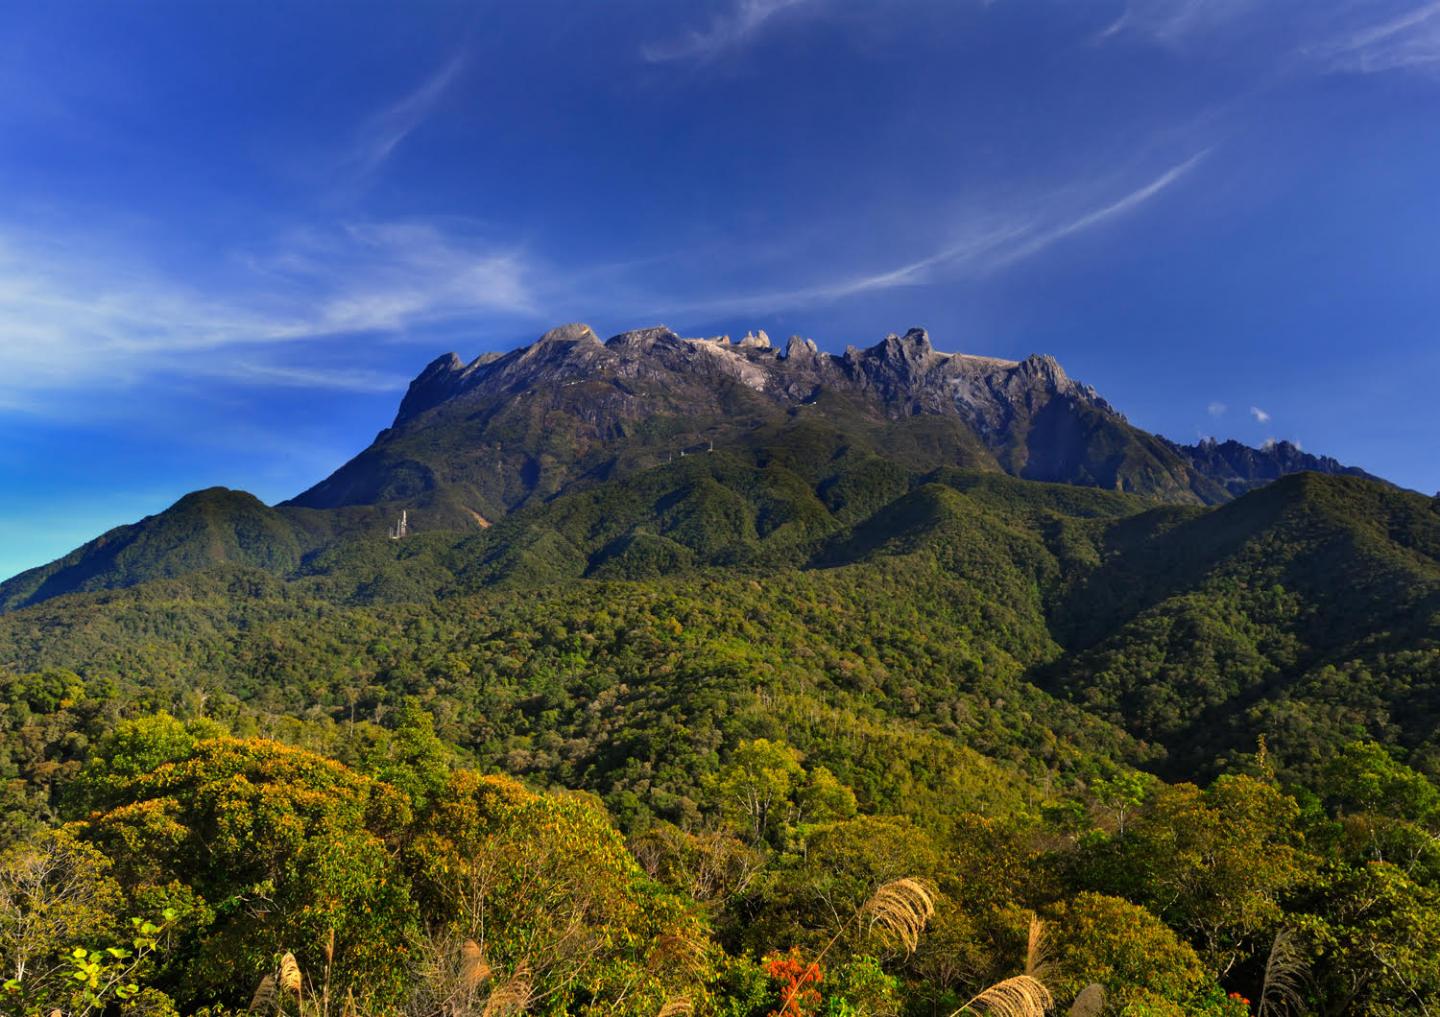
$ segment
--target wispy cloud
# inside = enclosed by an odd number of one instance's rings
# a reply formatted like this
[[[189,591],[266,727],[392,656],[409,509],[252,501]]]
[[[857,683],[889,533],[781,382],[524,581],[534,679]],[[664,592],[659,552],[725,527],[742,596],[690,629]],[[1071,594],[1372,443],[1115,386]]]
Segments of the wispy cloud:
[[[300,230],[283,239],[279,250],[250,260],[251,266],[284,284],[299,284],[309,296],[311,310],[299,327],[308,336],[398,330],[437,320],[481,312],[532,314],[537,312],[531,287],[538,270],[519,248],[500,246],[430,221],[356,222],[335,228]]]
[[[320,390],[324,389],[365,393],[379,393],[404,391],[410,379],[405,376],[360,368],[336,367],[307,367],[245,359],[239,359],[222,364],[216,373],[229,380],[268,386],[289,387]]]
[[[538,270],[523,253],[426,222],[374,222],[303,231],[279,239],[270,249],[239,259],[241,268],[206,290],[144,266],[133,252],[97,253],[90,238],[45,236],[0,226],[0,407],[27,408],[43,402],[39,393],[97,385],[127,385],[166,371],[228,376],[248,384],[335,387],[372,391],[394,387],[394,380],[351,365],[315,374],[246,351],[367,334],[394,334],[453,318],[534,316],[532,283]]]
[[[1138,35],[1166,45],[1179,45],[1196,36],[1207,34],[1232,23],[1262,6],[1262,0],[1129,0],[1122,13],[1099,34],[1101,39],[1124,35]]]
[[[1223,402],[1217,401],[1212,401],[1207,408],[1209,415],[1217,418],[1224,415],[1228,410],[1228,405]]]
[[[777,15],[788,9],[819,2],[816,0],[736,0],[733,7],[715,16],[706,29],[690,31],[679,37],[647,45],[642,48],[643,59],[654,63],[681,60],[703,61],[740,47],[755,35]]]
[[[1305,48],[1305,54],[1320,61],[1331,70],[1360,73],[1373,73],[1396,70],[1416,70],[1433,72],[1440,69],[1440,2],[1429,2],[1416,6],[1410,6],[1381,21],[1365,24],[1337,34],[1323,43]]]
[[[1278,73],[1352,72],[1371,73],[1399,70],[1435,72],[1440,68],[1440,2],[1433,0],[1377,0],[1343,4],[1282,4],[1267,0],[1129,0],[1122,13],[1099,32],[1098,41],[1129,37],[1176,49],[1202,44],[1225,32],[1228,44],[1235,38],[1268,37],[1280,50],[1273,66]]]
[[[391,156],[404,140],[414,132],[434,111],[439,103],[461,75],[466,63],[463,53],[453,57],[427,77],[417,88],[374,114],[364,122],[344,160],[344,167],[355,180],[362,181],[372,176]]]
[[[1257,423],[1264,424],[1269,423],[1272,418],[1270,413],[1256,406],[1252,405],[1249,410],[1251,416]]]
[[[1041,231],[1012,250],[1001,255],[1001,263],[1008,263],[1032,256],[1062,240],[1132,211],[1169,187],[1188,173],[1210,152],[1206,149],[1167,170],[1151,181],[1111,203],[1084,214],[1062,225]]]
[[[982,275],[1033,257],[1061,242],[1138,209],[1189,173],[1208,153],[1208,148],[1176,165],[1119,198],[1089,209],[1064,213],[1017,212],[1009,215],[992,215],[970,225],[958,239],[923,257],[881,270],[827,283],[781,291],[772,291],[669,306],[663,310],[703,312],[762,310],[828,302],[875,291],[931,282],[945,274]]]

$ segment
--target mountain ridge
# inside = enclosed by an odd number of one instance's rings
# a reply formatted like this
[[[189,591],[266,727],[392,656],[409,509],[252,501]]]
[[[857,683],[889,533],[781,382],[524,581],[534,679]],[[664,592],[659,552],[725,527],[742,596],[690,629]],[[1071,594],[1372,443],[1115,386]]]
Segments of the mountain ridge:
[[[1018,361],[937,351],[924,328],[892,333],[865,350],[852,345],[839,355],[821,351],[813,341],[793,335],[782,350],[762,330],[733,343],[729,336],[685,338],[664,326],[622,332],[603,342],[589,326],[576,323],[553,329],[531,345],[465,362],[454,352],[435,359],[412,381],[392,424],[367,448],[330,477],[285,503],[319,509],[381,502],[421,510],[442,527],[461,525],[471,511],[492,520],[534,498],[550,497],[589,474],[654,465],[694,445],[714,448],[761,422],[804,412],[826,413],[822,397],[854,416],[879,421],[922,415],[951,417],[964,423],[997,469],[1028,479],[1106,487],[1175,502],[1215,505],[1270,479],[1301,469],[1366,474],[1282,442],[1267,450],[1233,444],[1184,446],[1135,427],[1091,386],[1071,379],[1053,356],[1034,354]],[[636,461],[606,456],[606,447],[624,443]]]
[[[108,532],[61,558],[0,583],[0,612],[71,592],[121,587],[229,561],[292,576],[322,550],[368,535],[383,534],[403,509],[417,531],[474,532],[521,510],[538,510],[554,499],[675,463],[694,453],[722,451],[758,469],[779,455],[800,484],[845,513],[841,492],[872,484],[883,460],[914,474],[957,468],[1118,491],[1161,503],[1215,505],[1290,473],[1307,470],[1369,477],[1364,471],[1304,452],[1286,441],[1256,450],[1235,442],[1181,445],[1135,427],[1091,386],[1071,379],[1054,356],[1035,354],[1018,361],[937,350],[921,327],[833,355],[797,335],[778,348],[762,330],[733,341],[727,336],[686,338],[663,326],[626,331],[602,341],[590,326],[574,323],[550,330],[533,343],[466,362],[453,352],[434,359],[412,380],[390,427],[340,469],[297,496],[270,508],[242,492],[196,492],[158,514]],[[624,547],[663,553],[651,537],[624,536]],[[800,498],[784,510],[804,518],[817,510]],[[809,533],[833,524],[811,521]]]

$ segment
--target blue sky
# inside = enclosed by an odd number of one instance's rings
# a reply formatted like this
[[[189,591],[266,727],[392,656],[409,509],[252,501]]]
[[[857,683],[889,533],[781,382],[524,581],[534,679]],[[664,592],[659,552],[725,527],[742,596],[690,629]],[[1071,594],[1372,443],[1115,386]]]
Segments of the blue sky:
[[[113,525],[162,509],[187,490],[223,483],[277,502],[325,476],[388,424],[408,379],[437,354],[510,348],[563,321],[588,320],[602,335],[663,321],[684,334],[801,333],[834,350],[923,324],[941,348],[1010,357],[1048,351],[1142,426],[1176,438],[1289,439],[1428,492],[1440,487],[1440,399],[1440,3],[1385,0],[747,0],[493,4],[57,3],[0,7],[0,540],[0,576],[46,561]]]

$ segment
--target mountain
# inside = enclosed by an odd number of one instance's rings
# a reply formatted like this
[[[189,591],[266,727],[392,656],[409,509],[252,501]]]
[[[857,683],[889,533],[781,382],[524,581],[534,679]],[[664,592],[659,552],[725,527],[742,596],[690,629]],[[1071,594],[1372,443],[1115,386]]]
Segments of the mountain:
[[[1168,443],[1133,427],[1090,387],[1071,380],[1052,357],[1034,356],[1020,362],[937,352],[921,328],[837,356],[819,351],[814,342],[795,337],[780,351],[763,332],[732,343],[729,338],[685,339],[663,327],[627,332],[602,342],[587,325],[569,325],[548,333],[532,346],[465,364],[454,354],[436,360],[412,383],[392,426],[354,460],[289,504],[314,508],[383,504],[414,506],[420,525],[445,528],[498,518],[511,510],[586,484],[670,460],[681,453],[744,442],[754,430],[800,416],[823,418],[839,430],[876,430],[916,416],[948,421],[954,435],[944,447],[928,450],[931,464],[997,469],[1030,479],[1092,485],[1198,504],[1225,500],[1228,492],[1192,467],[1188,458]]]
[[[1316,772],[1346,733],[1371,737],[1403,749],[1440,772],[1440,507],[1434,500],[1364,478],[1303,473],[1288,476],[1213,510],[1178,518],[1161,531],[1115,541],[1099,567],[1079,578],[1052,615],[1052,630],[1067,647],[1067,656],[1033,675],[1039,684],[1106,717],[1149,743],[1167,746],[1170,774],[1194,773],[1224,754],[1243,752],[1263,733],[1281,747],[1289,764]]]
[[[793,542],[789,555],[894,497],[915,474],[955,468],[1112,490],[1173,504],[1215,504],[1297,470],[1366,475],[1283,442],[1257,450],[1232,442],[1181,446],[1134,427],[1091,387],[1070,379],[1053,357],[1036,355],[1020,361],[938,352],[922,328],[835,356],[796,336],[778,350],[762,331],[733,343],[728,337],[689,339],[661,327],[622,333],[604,342],[585,324],[554,329],[529,346],[465,363],[453,353],[435,360],[412,382],[393,423],[350,463],[290,501],[270,509],[247,494],[219,489],[191,494],[163,513],[112,531],[58,560],[0,584],[0,612],[64,594],[128,586],[220,564],[242,564],[287,577],[323,570],[361,553],[355,539],[384,533],[403,509],[419,533],[477,533],[518,513],[517,521],[483,540],[485,565],[462,569],[468,576],[569,575],[686,563],[746,560]],[[579,495],[618,483],[643,510],[589,504]],[[604,518],[591,529],[608,537],[566,535],[587,512]],[[678,482],[689,486],[656,514],[657,491]]]
[[[111,530],[51,563],[22,573],[0,585],[0,612],[70,593],[123,588],[156,579],[172,578],[223,563],[249,566],[284,575],[299,568],[306,555],[349,534],[382,528],[388,520],[372,508],[323,513],[288,507],[271,508],[247,492],[217,487],[190,493],[162,512]]]
[[[576,326],[502,357],[436,360],[412,386],[393,426],[337,473],[290,503],[269,507],[242,491],[206,490],[0,586],[0,852],[60,823],[136,900],[184,906],[185,949],[154,977],[178,999],[243,1005],[280,944],[311,943],[302,964],[352,963],[356,943],[388,934],[366,975],[455,970],[455,939],[428,947],[415,901],[439,920],[497,871],[506,894],[540,886],[537,915],[585,902],[619,871],[639,896],[616,913],[678,915],[657,893],[679,892],[694,908],[687,934],[633,937],[644,968],[709,928],[729,971],[704,983],[729,1013],[757,1015],[781,1006],[758,959],[799,941],[827,960],[826,986],[892,984],[890,1002],[837,1006],[833,1012],[946,1012],[1018,968],[1036,912],[1061,935],[1111,936],[1057,996],[1081,999],[1094,978],[1150,1013],[1234,1015],[1264,995],[1277,941],[1310,951],[1318,1012],[1411,1013],[1418,978],[1440,993],[1440,503],[1286,446],[1176,445],[1140,431],[1046,357],[1009,362],[936,353],[919,331],[834,358],[797,339],[780,355],[759,335],[736,344],[651,330],[602,341]],[[881,961],[837,918],[901,875],[935,891],[934,948]],[[560,841],[578,853],[574,894],[544,888]],[[1157,1009],[1155,957],[1184,962]],[[247,930],[251,960],[234,965],[236,929]],[[659,988],[635,1014],[668,1012]],[[978,973],[956,993],[957,956]],[[408,535],[390,529],[402,510],[417,524]],[[588,909],[563,915],[566,939]],[[284,939],[274,916],[300,915]],[[1356,1008],[1356,985],[1381,1004]]]
[[[1230,495],[1238,495],[1293,473],[1308,472],[1364,477],[1371,476],[1361,468],[1344,466],[1332,457],[1306,453],[1293,443],[1284,440],[1268,442],[1260,448],[1254,448],[1234,440],[1220,442],[1208,439],[1193,445],[1174,447],[1195,469],[1222,486]]]

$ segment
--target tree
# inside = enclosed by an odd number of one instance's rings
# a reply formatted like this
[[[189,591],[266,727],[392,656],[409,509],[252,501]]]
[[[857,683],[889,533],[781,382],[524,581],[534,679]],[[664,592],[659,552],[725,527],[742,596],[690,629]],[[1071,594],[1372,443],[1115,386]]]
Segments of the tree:
[[[417,810],[423,808],[430,797],[444,789],[449,777],[453,761],[453,751],[435,734],[433,718],[414,697],[409,697],[402,704],[388,738],[380,745],[371,749],[362,762],[362,768],[377,778],[404,792]]]
[[[753,847],[723,831],[687,832],[669,823],[659,823],[630,840],[629,849],[648,874],[666,886],[685,894],[704,904],[722,904],[747,890],[764,860],[762,855]]]
[[[940,855],[928,835],[905,819],[889,817],[864,816],[805,828],[794,853],[782,857],[756,885],[740,940],[759,954],[779,943],[817,948],[840,933],[834,952],[839,956],[870,951],[877,946],[865,925],[850,920],[880,885],[906,877],[933,881]]]
[[[74,990],[72,950],[113,945],[121,927],[117,916],[124,907],[123,893],[111,873],[111,863],[102,853],[64,829],[42,833],[28,843],[16,846],[0,857],[0,955],[5,965],[0,997],[18,1013],[64,1006]]]
[[[1421,774],[1397,761],[1381,746],[1373,742],[1352,742],[1339,751],[1326,769],[1323,787],[1327,800],[1342,813],[1372,813],[1408,821],[1434,829],[1440,822],[1440,789]]]
[[[1301,920],[1301,932],[1320,956],[1313,969],[1318,986],[1334,1012],[1358,1014],[1362,1017],[1399,1017],[1403,1014],[1434,1014],[1440,1011],[1440,894],[1414,883],[1400,868],[1388,863],[1372,862],[1356,866],[1332,864],[1322,872],[1312,904],[1313,913]]]
[[[1093,893],[1083,893],[1054,907],[1046,924],[1047,940],[1055,968],[1044,979],[1059,998],[1071,999],[1092,982],[1103,986],[1110,1006],[1118,1009],[1133,1001],[1154,997],[1182,1005],[1207,988],[1208,976],[1195,951],[1160,920],[1144,908],[1121,899]]]
[[[1224,776],[1204,793],[1192,785],[1162,786],[1131,823],[1125,837],[1105,838],[1089,843],[1079,855],[1079,884],[1125,897],[1148,908],[1191,940],[1208,966],[1221,975],[1255,951],[1284,918],[1280,899],[1301,881],[1306,870],[1297,847],[1298,805],[1268,782],[1245,776]]]
[[[1126,830],[1127,818],[1145,802],[1152,779],[1136,771],[1119,771],[1111,778],[1098,777],[1091,781],[1091,786],[1099,802],[1115,818],[1117,835],[1124,837]]]
[[[789,817],[794,807],[792,796],[805,779],[800,752],[787,745],[761,738],[741,743],[732,754],[729,762],[711,782],[711,793],[725,819],[746,832],[755,844],[768,839],[777,832],[781,822]]]
[[[498,980],[524,978],[526,1004],[546,1013],[570,1013],[586,1004],[623,1013],[654,1013],[670,995],[693,993],[709,969],[709,946],[696,914],[647,879],[602,810],[586,797],[570,794],[535,794],[509,778],[457,771],[419,819],[404,855],[427,923],[431,956],[472,940]]]
[[[293,949],[308,968],[333,934],[337,985],[383,1000],[395,998],[409,981],[403,960],[416,934],[416,910],[394,857],[412,816],[406,798],[394,789],[313,754],[266,741],[222,738],[198,742],[189,758],[112,782],[113,807],[97,815],[84,835],[114,859],[116,876],[136,894],[165,890],[213,907],[214,923],[202,933],[164,985],[182,1003],[248,992],[279,949]]]

